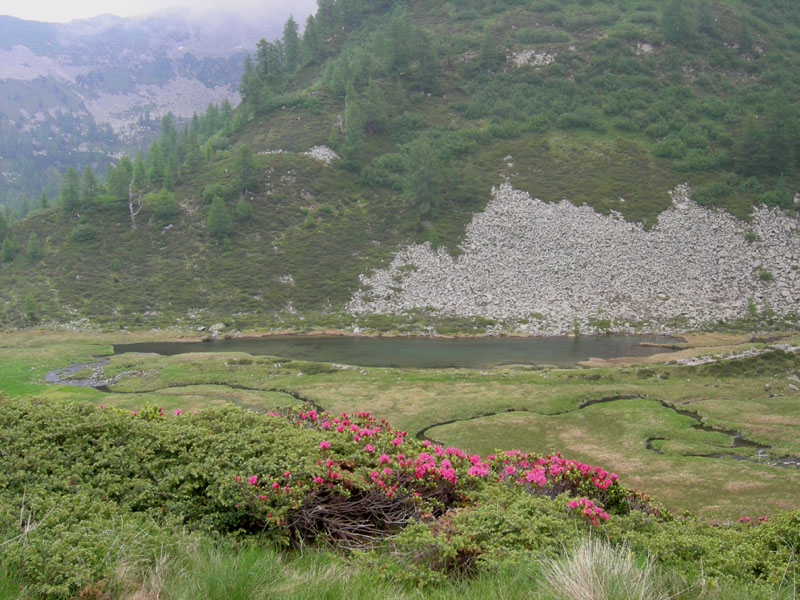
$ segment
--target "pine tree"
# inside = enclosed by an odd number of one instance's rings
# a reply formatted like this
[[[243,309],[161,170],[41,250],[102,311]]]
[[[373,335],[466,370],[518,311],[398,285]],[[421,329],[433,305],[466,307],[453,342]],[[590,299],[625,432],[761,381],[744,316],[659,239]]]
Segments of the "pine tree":
[[[27,258],[31,261],[35,261],[39,259],[41,255],[40,250],[38,238],[36,234],[32,233],[27,240],[25,253]]]
[[[696,28],[698,32],[713,36],[716,32],[715,20],[711,11],[710,0],[698,0],[696,10]]]
[[[117,166],[109,170],[107,185],[108,191],[114,200],[121,203],[127,203],[129,192],[129,185],[131,181],[133,170],[133,166],[130,160],[127,156],[123,156]]]
[[[234,181],[237,191],[245,193],[252,188],[256,180],[257,170],[252,151],[247,144],[242,144],[237,147],[234,162]]]
[[[207,225],[212,236],[219,239],[226,237],[231,229],[231,218],[228,208],[223,200],[218,197],[214,197],[211,204],[207,221]]]
[[[364,132],[370,134],[377,134],[382,132],[386,127],[388,119],[388,109],[383,96],[383,92],[375,81],[371,79],[364,94],[360,97],[357,105],[358,111],[358,128]]]
[[[160,188],[163,184],[165,166],[165,162],[163,153],[159,143],[154,140],[151,144],[147,154],[147,178],[150,185],[155,188]]]
[[[161,223],[165,223],[170,217],[175,216],[178,212],[178,208],[174,194],[166,189],[162,189],[157,195],[155,205],[155,216]]]
[[[496,43],[488,31],[484,36],[481,45],[478,58],[478,64],[481,70],[487,72],[491,72],[497,70],[505,60],[505,56],[499,50]]]
[[[441,196],[443,184],[442,176],[443,170],[441,160],[435,152],[429,140],[423,137],[410,144],[408,154],[406,158],[406,176],[404,182],[404,186],[408,202],[418,210],[421,215],[429,216],[436,206]]]
[[[59,196],[61,205],[64,211],[69,212],[77,210],[80,205],[80,188],[79,177],[77,173],[72,167],[68,167],[62,179],[62,183]]]
[[[318,23],[322,29],[323,33],[327,33],[331,30],[334,23],[334,16],[335,0],[317,0],[318,7],[317,16]]]
[[[43,190],[40,195],[39,202],[39,206],[40,210],[45,210],[49,208],[49,204],[48,199],[46,194]]]
[[[323,46],[323,38],[317,22],[314,15],[309,15],[306,21],[306,25],[303,34],[301,51],[302,63],[305,64],[312,62],[319,56]]]
[[[285,78],[285,69],[283,57],[283,44],[279,41],[272,43],[262,38],[257,42],[257,46],[255,70],[261,80],[270,88],[276,90],[280,89],[284,82]]]
[[[5,263],[11,262],[14,258],[17,249],[16,244],[12,237],[10,235],[6,235],[3,240],[1,249],[0,250],[0,254],[2,257],[2,261]]]
[[[140,192],[144,190],[146,186],[147,180],[145,163],[141,151],[137,151],[134,160],[132,178],[132,187],[134,192]]]
[[[80,187],[79,200],[81,206],[88,206],[92,204],[96,201],[98,194],[98,183],[96,178],[90,165],[86,165],[83,174]]]
[[[8,224],[6,219],[1,210],[0,213],[0,243],[3,242],[8,232]]]
[[[23,312],[27,321],[31,323],[35,323],[38,319],[38,310],[34,299],[32,295],[28,294],[25,298],[23,302]]]
[[[738,35],[738,39],[739,51],[743,54],[748,54],[752,53],[753,47],[753,39],[749,20],[745,14],[740,17],[740,27]]]
[[[293,73],[300,64],[300,55],[301,51],[300,44],[300,39],[298,33],[298,25],[291,15],[284,25],[283,36],[284,60],[286,69],[289,73]]]
[[[669,0],[665,7],[662,15],[661,26],[662,31],[668,41],[678,44],[688,38],[691,34],[689,10],[687,6],[686,0]]]

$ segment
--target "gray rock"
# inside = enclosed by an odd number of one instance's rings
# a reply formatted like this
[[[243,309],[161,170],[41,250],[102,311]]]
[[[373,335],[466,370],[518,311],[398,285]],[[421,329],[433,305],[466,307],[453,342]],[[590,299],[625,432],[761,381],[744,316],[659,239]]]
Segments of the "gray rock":
[[[588,324],[600,314],[614,323],[613,331],[633,331],[628,322],[638,322],[651,331],[668,331],[663,322],[680,315],[692,328],[713,320],[734,318],[744,314],[749,299],[768,303],[779,315],[799,309],[789,290],[796,275],[788,266],[800,262],[800,238],[792,233],[798,222],[775,209],[757,208],[749,225],[723,212],[702,208],[691,200],[688,186],[679,186],[670,192],[674,206],[661,214],[655,227],[647,232],[641,225],[624,221],[618,214],[601,215],[587,206],[577,207],[567,201],[547,204],[505,183],[496,189],[484,212],[474,215],[457,258],[424,244],[403,248],[387,268],[361,276],[362,290],[355,293],[347,308],[354,313],[381,312],[397,313],[414,308],[430,307],[442,313],[495,318],[523,318],[536,311],[545,317],[526,326],[528,331],[541,335],[562,335],[571,331],[576,318],[583,333],[595,332]],[[767,287],[753,274],[758,265],[768,264],[776,280]],[[765,242],[748,245],[743,234],[751,229]]]

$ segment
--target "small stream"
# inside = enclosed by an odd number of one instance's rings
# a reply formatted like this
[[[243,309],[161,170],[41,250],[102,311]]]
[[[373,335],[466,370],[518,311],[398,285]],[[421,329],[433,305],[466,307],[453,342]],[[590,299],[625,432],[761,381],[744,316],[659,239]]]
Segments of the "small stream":
[[[731,445],[723,448],[756,448],[756,457],[732,453],[706,454],[688,454],[683,456],[692,456],[721,459],[728,458],[779,467],[791,467],[800,469],[800,459],[788,456],[776,457],[769,454],[770,447],[747,439],[739,432],[709,425],[702,422],[702,417],[695,412],[677,408],[663,401],[636,395],[619,395],[591,400],[581,403],[576,409],[552,413],[544,413],[527,409],[508,409],[504,411],[481,413],[469,417],[452,419],[432,424],[417,432],[415,438],[443,445],[443,443],[428,437],[427,432],[433,428],[463,421],[475,420],[487,417],[515,412],[526,412],[544,416],[557,416],[581,410],[593,405],[624,400],[638,399],[658,402],[661,406],[680,415],[688,417],[696,421],[692,427],[705,431],[724,434],[731,438]],[[252,391],[284,393],[291,396],[297,400],[311,405],[320,413],[325,409],[314,401],[294,391],[280,388],[259,388],[224,382],[207,382],[175,385],[153,390],[117,392],[110,388],[126,375],[136,373],[132,371],[125,371],[111,378],[103,378],[103,369],[108,362],[109,358],[100,358],[94,361],[73,364],[48,372],[45,376],[45,383],[56,385],[66,385],[90,387],[106,393],[117,394],[135,394],[156,393],[161,390],[202,385],[210,385]],[[645,449],[658,454],[665,454],[653,446],[652,442],[666,440],[661,437],[650,437],[645,440]],[[70,376],[85,368],[92,368],[92,374],[89,378],[70,379]],[[259,412],[265,411],[244,403],[238,403],[233,399],[233,403],[245,408]]]
[[[460,419],[452,419],[432,424],[416,433],[417,439],[425,440],[442,445],[445,443],[426,436],[428,431],[437,427],[463,421],[475,420],[498,415],[516,412],[526,412],[548,417],[552,417],[567,414],[581,410],[593,405],[625,400],[639,399],[658,402],[661,406],[683,416],[689,417],[697,422],[691,427],[704,431],[719,433],[727,435],[731,438],[731,446],[718,446],[722,448],[756,448],[756,457],[740,454],[730,453],[708,454],[687,454],[681,456],[691,456],[721,459],[728,458],[779,467],[792,467],[800,469],[800,459],[790,456],[776,457],[769,454],[770,446],[766,446],[745,438],[742,434],[737,431],[715,427],[703,423],[700,415],[694,412],[677,408],[663,401],[636,395],[620,395],[583,402],[576,409],[552,413],[546,413],[525,409],[508,409],[504,411],[483,413]],[[645,449],[658,454],[665,455],[653,446],[652,442],[666,440],[662,437],[652,437],[645,440]]]

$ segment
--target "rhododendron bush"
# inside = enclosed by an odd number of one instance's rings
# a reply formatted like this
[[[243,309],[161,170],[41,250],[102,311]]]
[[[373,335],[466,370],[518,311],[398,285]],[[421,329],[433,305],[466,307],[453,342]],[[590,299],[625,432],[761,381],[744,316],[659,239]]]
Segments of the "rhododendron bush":
[[[348,557],[393,580],[412,579],[415,585],[467,574],[510,561],[516,565],[560,552],[590,534],[600,535],[690,573],[777,582],[798,566],[796,549],[800,547],[800,511],[744,518],[721,528],[690,517],[677,520],[642,493],[626,488],[613,472],[557,455],[537,455],[511,450],[481,457],[455,448],[415,439],[366,413],[332,415],[307,408],[261,414],[234,407],[209,408],[195,413],[147,406],[136,412],[76,402],[36,399],[0,398],[0,567],[13,569],[36,598],[71,598],[85,586],[108,579],[125,559],[125,549],[136,548],[140,556],[158,557],[178,534],[268,538],[295,545],[322,543],[348,550]]]
[[[615,473],[554,454],[542,456],[511,450],[484,457],[425,441],[410,440],[406,431],[395,431],[385,420],[378,420],[363,412],[335,416],[309,408],[268,413],[277,420],[287,421],[302,429],[320,432],[326,437],[317,444],[319,456],[310,470],[235,474],[232,479],[239,487],[241,499],[237,506],[255,523],[287,541],[302,543],[321,537],[330,542],[347,547],[370,546],[386,535],[396,533],[409,522],[440,517],[449,511],[473,504],[477,493],[487,486],[508,488],[520,493],[556,499],[565,516],[580,524],[598,526],[613,514],[622,515],[636,509],[657,516],[669,516],[662,508],[652,502],[642,493],[624,488]]]

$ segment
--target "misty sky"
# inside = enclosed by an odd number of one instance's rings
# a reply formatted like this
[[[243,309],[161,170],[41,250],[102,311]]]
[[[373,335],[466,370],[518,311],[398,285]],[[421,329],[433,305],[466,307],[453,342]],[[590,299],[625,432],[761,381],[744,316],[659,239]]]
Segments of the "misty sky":
[[[227,11],[246,11],[261,14],[293,14],[298,22],[302,23],[308,14],[316,10],[316,0],[249,0],[155,0],[24,0],[16,2],[8,2],[4,0],[0,3],[0,15],[9,15],[23,19],[48,22],[64,22],[76,19],[83,19],[103,14],[111,14],[123,17],[146,14],[175,6],[186,6],[190,12],[204,12],[214,8],[223,8]]]

